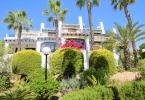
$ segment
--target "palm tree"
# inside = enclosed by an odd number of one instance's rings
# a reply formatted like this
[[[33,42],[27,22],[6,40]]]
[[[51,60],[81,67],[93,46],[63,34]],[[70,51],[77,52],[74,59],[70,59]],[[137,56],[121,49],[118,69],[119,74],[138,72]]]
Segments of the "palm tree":
[[[145,27],[145,24],[138,25],[139,23],[140,22],[136,22],[135,24],[130,23],[127,25],[131,28],[129,28],[130,34],[130,40],[132,45],[134,57],[134,67],[136,67],[137,69],[138,65],[138,60],[137,53],[136,42],[137,42],[141,40],[145,39],[145,31],[141,31],[143,30],[141,29],[144,25]]]
[[[68,13],[67,9],[65,9],[61,10],[60,6],[61,8],[61,1],[60,0],[56,0],[53,2],[50,0],[48,0],[48,5],[50,9],[50,10],[45,9],[44,11],[43,9],[43,14],[48,15],[52,14],[52,16],[51,16],[47,19],[49,22],[53,22],[54,26],[55,24],[56,32],[56,49],[60,48],[59,47],[59,43],[58,32],[58,21],[64,21],[65,20],[64,15],[68,14]]]
[[[117,34],[116,34],[112,32],[110,32],[109,36],[110,34],[110,39],[108,41],[110,42],[106,45],[113,47],[114,46],[122,47],[124,51],[124,58],[125,56],[124,63],[124,67],[127,71],[130,67],[130,54],[129,50],[130,42],[130,38],[127,37],[130,37],[130,33],[128,29],[128,26],[127,25],[122,27],[118,24],[116,23],[115,22],[115,27],[116,27],[119,33]]]
[[[124,9],[124,12],[128,21],[128,23],[131,22],[131,18],[130,14],[128,10],[128,4],[131,4],[137,1],[135,0],[111,0],[112,5],[114,5],[114,8],[115,10],[120,9],[120,10]]]
[[[92,0],[92,2],[89,1],[91,0],[76,0],[76,6],[80,8],[80,9],[84,6],[85,6],[86,3],[87,5],[88,15],[90,28],[91,42],[91,46],[92,46],[91,50],[95,49],[94,48],[94,36],[93,29],[92,16],[91,10],[93,6],[99,6],[99,1],[97,0]]]
[[[15,29],[13,30],[18,31],[17,38],[18,42],[17,40],[18,43],[17,44],[18,51],[22,50],[21,49],[21,38],[22,28],[27,31],[29,31],[29,27],[33,27],[30,22],[32,19],[26,19],[26,15],[27,15],[25,11],[22,11],[20,10],[15,13],[11,11],[8,11],[8,13],[7,18],[6,16],[3,20],[4,23],[9,23],[8,28],[9,29]]]

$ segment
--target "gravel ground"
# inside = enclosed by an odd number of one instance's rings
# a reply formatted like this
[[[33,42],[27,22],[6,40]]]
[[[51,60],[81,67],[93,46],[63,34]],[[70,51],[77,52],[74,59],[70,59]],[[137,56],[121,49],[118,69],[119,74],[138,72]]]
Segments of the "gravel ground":
[[[120,81],[121,82],[128,82],[138,79],[136,78],[140,78],[142,76],[138,73],[140,72],[129,72],[125,71],[125,72],[118,73],[113,75],[111,78],[111,79],[115,79]]]

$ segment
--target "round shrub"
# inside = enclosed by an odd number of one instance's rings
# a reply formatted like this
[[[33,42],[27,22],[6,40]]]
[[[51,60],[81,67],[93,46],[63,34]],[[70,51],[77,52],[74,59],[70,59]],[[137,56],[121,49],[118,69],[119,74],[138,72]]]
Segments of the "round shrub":
[[[95,50],[91,52],[89,59],[89,66],[96,69],[96,70],[99,69],[104,70],[106,73],[113,74],[117,72],[117,69],[115,64],[115,60],[112,53],[108,50],[106,49],[97,49],[99,50]]]
[[[55,74],[59,74],[64,76],[68,76],[72,77],[71,76],[83,71],[83,56],[82,52],[77,49],[70,47],[66,47],[68,48],[62,48],[54,52],[50,58],[50,62],[51,70],[52,74],[57,75]]]
[[[24,50],[20,51],[16,53],[12,56],[12,65],[13,73],[17,74],[26,75],[27,75],[33,71],[34,69],[42,67],[41,66],[41,55],[37,52],[33,50]]]

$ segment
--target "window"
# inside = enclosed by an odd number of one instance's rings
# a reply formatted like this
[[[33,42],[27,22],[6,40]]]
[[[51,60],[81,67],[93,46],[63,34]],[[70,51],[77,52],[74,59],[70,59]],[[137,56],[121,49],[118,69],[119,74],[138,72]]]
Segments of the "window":
[[[40,53],[41,51],[42,53],[42,49],[45,47],[49,47],[51,50],[51,52],[54,52],[56,48],[55,47],[55,42],[45,42],[41,43]]]

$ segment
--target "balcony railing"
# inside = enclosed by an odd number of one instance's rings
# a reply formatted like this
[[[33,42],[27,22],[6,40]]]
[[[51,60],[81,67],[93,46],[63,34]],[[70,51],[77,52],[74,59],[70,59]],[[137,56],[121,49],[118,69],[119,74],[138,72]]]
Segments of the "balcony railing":
[[[21,39],[35,39],[39,36],[35,35],[23,35],[22,34]],[[6,34],[6,38],[4,39],[17,39],[17,35],[15,34]]]
[[[70,29],[65,29],[60,32],[65,33],[66,33],[70,34],[68,33],[73,34],[89,34],[87,30],[83,29],[76,29],[78,30]]]

